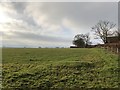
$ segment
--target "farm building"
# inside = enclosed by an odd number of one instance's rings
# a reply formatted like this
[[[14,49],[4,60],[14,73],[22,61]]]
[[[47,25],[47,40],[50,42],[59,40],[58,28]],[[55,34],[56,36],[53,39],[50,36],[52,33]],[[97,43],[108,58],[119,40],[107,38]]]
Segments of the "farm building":
[[[111,52],[119,53],[120,52],[119,48],[120,46],[120,42],[117,36],[113,36],[115,37],[107,37],[107,43],[105,44],[99,44],[98,47],[105,48],[108,50],[113,51]]]
[[[118,43],[118,37],[116,36],[112,37],[107,37],[107,43]]]
[[[70,48],[79,48],[76,46],[70,46]]]

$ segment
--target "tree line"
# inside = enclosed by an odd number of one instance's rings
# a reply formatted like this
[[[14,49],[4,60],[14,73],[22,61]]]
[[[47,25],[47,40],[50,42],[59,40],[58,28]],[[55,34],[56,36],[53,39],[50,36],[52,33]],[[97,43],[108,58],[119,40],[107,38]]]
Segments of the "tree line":
[[[95,38],[100,38],[103,42],[104,44],[108,43],[107,37],[116,36],[117,36],[119,40],[120,38],[120,30],[116,30],[112,31],[110,30],[113,30],[116,25],[117,24],[115,24],[112,22],[108,21],[104,21],[100,20],[98,23],[91,28],[92,30],[91,31],[95,33],[93,34],[97,37]],[[79,34],[75,35],[73,42],[73,44],[77,46],[78,47],[88,47],[88,45],[89,45],[93,42],[90,42],[90,34],[88,33],[84,34]]]

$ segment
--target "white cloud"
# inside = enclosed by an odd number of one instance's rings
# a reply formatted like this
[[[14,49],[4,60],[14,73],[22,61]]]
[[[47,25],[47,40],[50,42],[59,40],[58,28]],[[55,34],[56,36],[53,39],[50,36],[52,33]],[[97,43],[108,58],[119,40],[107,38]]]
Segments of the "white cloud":
[[[69,46],[71,43],[74,36],[75,35],[79,33],[84,33],[91,32],[91,27],[96,24],[99,20],[108,20],[113,22],[117,24],[118,15],[117,11],[118,5],[117,7],[117,3],[104,3],[106,2],[98,3],[82,2],[74,3],[76,2],[68,3],[62,3],[64,2],[58,3],[53,2],[43,3],[34,3],[36,2],[27,3],[21,2],[23,3],[1,3],[0,6],[0,14],[8,19],[4,20],[6,19],[2,20],[6,22],[0,22],[0,28],[3,33],[4,33],[3,36],[4,45],[19,45],[23,46],[27,44],[23,42],[28,42],[27,46],[28,45],[39,46],[39,45],[44,46],[44,42],[46,46],[52,46],[53,42],[55,45],[53,46],[63,46]]]
[[[114,2],[119,2],[119,0],[26,0],[26,2]],[[25,2],[24,0],[16,0],[18,1],[14,0],[1,0],[1,2]]]
[[[43,26],[43,28],[46,27],[50,28],[51,27],[52,27],[54,23],[54,26],[59,25],[61,25],[66,19],[68,23],[69,21],[69,27],[80,28],[90,27],[90,26],[95,24],[99,20],[103,19],[107,20],[111,20],[116,23],[117,23],[117,7],[117,3],[89,3],[85,3],[81,2],[83,3],[40,3],[40,6],[39,3],[29,4],[27,6],[27,10],[26,8],[27,14],[28,14],[32,16],[38,24]],[[116,13],[116,14],[112,14],[113,12]],[[54,31],[54,28],[53,29]]]

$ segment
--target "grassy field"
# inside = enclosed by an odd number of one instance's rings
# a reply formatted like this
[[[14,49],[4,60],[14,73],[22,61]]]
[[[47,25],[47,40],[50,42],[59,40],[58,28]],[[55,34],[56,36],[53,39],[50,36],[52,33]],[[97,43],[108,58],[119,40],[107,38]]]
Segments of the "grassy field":
[[[34,49],[30,48],[4,48],[3,51],[3,82],[2,84],[4,89],[8,88],[12,88],[13,89],[17,88],[21,90],[23,89],[26,90],[25,88],[35,88],[39,90],[48,90],[59,89],[63,90],[64,89],[68,89],[75,90],[75,88],[118,88],[118,56],[114,54],[108,52],[102,49],[94,48],[90,49],[82,48],[76,48],[69,49],[71,48],[57,49],[46,49],[38,48]]]

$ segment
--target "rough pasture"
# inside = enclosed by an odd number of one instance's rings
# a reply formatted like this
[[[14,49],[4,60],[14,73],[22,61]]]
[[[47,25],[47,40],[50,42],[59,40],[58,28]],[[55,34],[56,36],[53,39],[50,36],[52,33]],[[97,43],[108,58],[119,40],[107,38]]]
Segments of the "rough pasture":
[[[118,65],[118,57],[116,54],[110,53],[102,49],[94,48],[89,49],[83,48],[72,48],[60,49],[56,49],[28,48],[3,48],[3,82],[2,84],[4,89],[12,88],[13,90],[17,88],[17,90],[25,90],[25,88],[34,89],[32,88],[43,90],[52,90],[57,88],[58,89],[70,89],[74,90],[76,88],[118,88],[118,70],[119,72]]]

